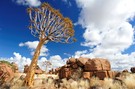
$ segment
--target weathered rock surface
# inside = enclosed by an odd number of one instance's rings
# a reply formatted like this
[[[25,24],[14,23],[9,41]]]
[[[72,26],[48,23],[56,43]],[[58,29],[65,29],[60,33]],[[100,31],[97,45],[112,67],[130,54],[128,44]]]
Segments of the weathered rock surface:
[[[99,70],[110,71],[111,70],[111,66],[109,61],[107,59],[95,58],[90,60],[89,60],[86,62],[84,70],[87,71],[101,71]]]
[[[14,76],[14,72],[11,66],[8,65],[4,63],[0,63],[0,82],[4,82],[2,83],[7,82],[9,82],[11,79],[12,81],[12,79]]]
[[[70,78],[71,74],[71,69],[70,68],[62,67],[61,68],[59,71],[59,77],[60,79],[65,78]]]
[[[27,73],[29,67],[30,66],[26,65],[24,67],[24,73]]]
[[[14,71],[16,73],[20,72],[19,71],[18,65],[14,62],[10,63],[13,65]]]
[[[71,59],[67,60],[67,64],[72,64],[76,63],[77,59],[75,58],[69,58]]]
[[[35,74],[43,74],[43,69],[42,71],[38,65],[37,66],[35,70]],[[27,66],[26,64],[24,67],[24,73],[27,73],[29,68],[28,64]]]
[[[67,62],[67,64],[61,67],[61,69],[60,67],[58,71],[59,77],[60,79],[65,78],[69,78],[67,79],[74,77],[72,78],[76,79],[80,77],[80,75],[81,73],[81,77],[86,79],[90,79],[93,76],[95,76],[102,80],[106,77],[111,78],[115,77],[115,75],[116,75],[114,71],[111,71],[111,67],[110,63],[107,59],[99,58],[94,58],[94,59],[79,57],[81,58],[70,58]],[[77,70],[79,69],[82,71]],[[78,73],[79,75],[77,75]]]
[[[81,57],[77,59],[77,65],[81,66],[81,67],[85,65],[88,60],[91,60],[89,58],[85,58]]]

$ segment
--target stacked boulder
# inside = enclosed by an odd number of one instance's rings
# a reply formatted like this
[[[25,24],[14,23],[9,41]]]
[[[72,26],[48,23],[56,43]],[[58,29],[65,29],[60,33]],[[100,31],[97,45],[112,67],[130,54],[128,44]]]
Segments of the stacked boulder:
[[[97,77],[102,80],[106,77],[111,78],[113,78],[115,76],[115,72],[113,71],[111,71],[111,67],[110,63],[107,59],[97,58],[89,59],[91,58],[85,58],[79,57],[81,58],[71,58],[67,61],[66,65],[62,66],[59,71],[59,77],[60,79],[64,78],[68,78],[68,79],[73,77],[74,78],[80,78],[82,77],[86,79],[89,79],[94,76]]]
[[[90,78],[92,76],[95,76],[102,80],[106,77],[111,78],[113,78],[115,75],[114,71],[111,71],[111,67],[110,63],[107,59],[96,58],[89,60],[88,60],[85,65],[84,69],[84,73],[83,77],[85,78],[87,74],[91,76],[89,77],[86,78]]]
[[[66,65],[65,65],[60,68],[59,67],[58,75],[59,73],[59,78],[62,79],[63,78],[67,78],[67,79],[71,78],[72,73],[73,75],[73,70],[77,69],[78,65],[76,63],[76,59],[75,58],[71,58],[67,61]]]

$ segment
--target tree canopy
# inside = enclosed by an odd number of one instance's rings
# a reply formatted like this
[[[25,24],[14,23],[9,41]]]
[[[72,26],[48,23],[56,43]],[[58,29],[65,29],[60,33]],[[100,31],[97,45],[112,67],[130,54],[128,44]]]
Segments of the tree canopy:
[[[32,8],[28,8],[27,11],[29,14],[30,20],[30,24],[29,29],[31,30],[31,34],[36,37],[40,39],[44,39],[50,41],[64,43],[68,43],[76,41],[74,37],[73,38],[74,34],[74,31],[72,21],[68,18],[63,16],[59,11],[60,10],[56,10],[53,8],[47,3],[43,3],[40,7]]]

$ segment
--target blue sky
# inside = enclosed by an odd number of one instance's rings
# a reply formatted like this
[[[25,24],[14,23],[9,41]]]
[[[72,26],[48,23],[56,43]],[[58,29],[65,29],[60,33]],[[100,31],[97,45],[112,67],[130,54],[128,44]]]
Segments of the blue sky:
[[[70,44],[65,44],[50,42],[42,47],[41,55],[39,59],[39,65],[41,65],[42,61],[47,60],[51,61],[54,67],[63,66],[67,58],[72,56],[77,58],[81,56],[84,57],[94,58],[95,57],[100,57],[109,59],[112,65],[112,69],[117,70],[128,69],[135,64],[135,39],[134,41],[135,36],[135,32],[134,28],[135,24],[135,0],[100,0],[102,1],[94,0],[2,0],[0,4],[0,44],[0,60],[5,59],[3,60],[14,61],[19,64],[20,69],[25,64],[29,64],[31,60],[30,60],[38,42],[38,39],[31,35],[28,28],[29,22],[29,17],[26,12],[26,8],[30,6],[33,7],[37,7],[43,2],[47,2],[53,7],[61,12],[63,16],[68,17],[72,20],[74,24],[75,36],[77,38],[77,42]]]
[[[0,47],[0,49],[1,49],[4,51],[0,52],[0,55],[3,57],[10,57],[12,56],[14,51],[18,52],[27,57],[31,57],[31,55],[29,55],[29,51],[28,49],[24,47],[20,48],[19,45],[19,43],[29,41],[39,40],[38,39],[33,37],[30,33],[29,29],[27,28],[29,24],[29,18],[27,13],[26,12],[26,8],[29,6],[18,5],[15,1],[9,0],[3,0],[1,4],[1,8],[0,25],[1,28],[0,37],[1,38],[0,43],[2,43]],[[52,6],[57,9],[59,9],[62,14],[66,17],[70,17],[74,23],[77,22],[78,16],[79,10],[78,12],[77,7],[74,1],[72,4],[74,5],[74,9],[69,6],[66,3],[58,1],[48,0],[44,1],[44,0],[41,2],[47,2]],[[70,53],[72,54],[79,49],[83,49],[81,48],[79,48],[80,41],[79,39],[76,43],[67,45],[67,44],[49,43],[46,45],[49,50],[49,54],[52,55],[58,54],[64,57],[63,53]],[[79,26],[74,27],[74,28],[76,31],[76,36],[74,36],[80,39],[84,39],[82,37],[83,31],[81,31],[81,27]],[[62,48],[66,48],[71,50],[66,50]],[[7,4],[7,8],[6,6]]]

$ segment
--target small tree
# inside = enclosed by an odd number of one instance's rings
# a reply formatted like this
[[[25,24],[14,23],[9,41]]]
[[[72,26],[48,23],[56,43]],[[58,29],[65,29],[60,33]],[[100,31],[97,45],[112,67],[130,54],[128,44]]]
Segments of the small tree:
[[[39,38],[39,42],[32,59],[32,61],[30,65],[29,69],[25,78],[24,85],[27,86],[32,86],[33,84],[34,77],[35,71],[35,69],[37,65],[38,58],[40,54],[40,51],[43,45],[50,41],[64,43],[70,43],[76,41],[73,37],[74,35],[73,25],[71,20],[68,18],[64,18],[60,12],[58,11],[60,10],[56,10],[49,5],[50,4],[44,3],[39,7],[37,8],[28,8],[27,11],[29,15],[30,19],[30,24],[29,29],[31,30],[31,34],[36,37]]]
[[[42,65],[45,66],[46,70],[45,68],[45,71],[47,74],[48,67],[49,67],[53,64],[49,61],[44,61]]]

